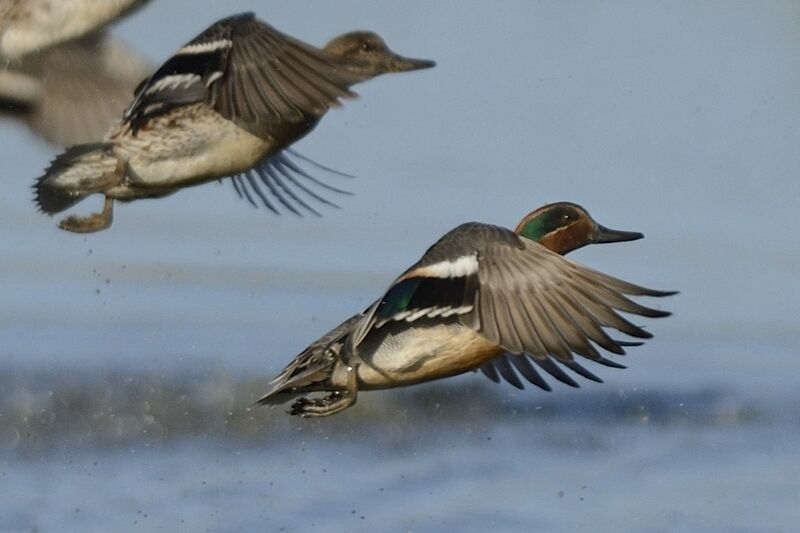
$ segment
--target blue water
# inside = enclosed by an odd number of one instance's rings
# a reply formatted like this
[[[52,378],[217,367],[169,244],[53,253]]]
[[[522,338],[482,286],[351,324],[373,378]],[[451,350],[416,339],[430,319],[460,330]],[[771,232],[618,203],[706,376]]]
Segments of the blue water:
[[[329,178],[356,195],[337,199],[342,209],[325,209],[323,218],[276,217],[239,200],[231,187],[210,184],[163,199],[119,206],[111,230],[86,237],[67,234],[33,208],[29,186],[57,151],[14,123],[0,123],[0,452],[0,474],[7,488],[0,500],[0,531],[405,531],[765,531],[794,531],[800,517],[800,458],[796,450],[800,432],[800,240],[795,229],[800,200],[798,3],[712,3],[404,2],[266,2],[157,1],[113,30],[157,63],[216,18],[249,8],[285,31],[317,45],[348,29],[375,29],[398,53],[437,60],[435,70],[379,78],[357,88],[361,98],[333,111],[297,147],[302,153],[358,178]],[[399,392],[363,393],[354,409],[323,421],[292,420],[279,409],[252,409],[259,388],[308,343],[371,301],[439,236],[460,222],[477,220],[511,226],[540,204],[560,199],[582,203],[605,226],[645,232],[644,241],[583,249],[572,258],[615,276],[682,294],[656,303],[675,315],[646,323],[656,338],[626,356],[627,370],[590,367],[606,382],[547,393],[491,384],[476,373]],[[94,199],[79,205],[81,214],[98,205]]]

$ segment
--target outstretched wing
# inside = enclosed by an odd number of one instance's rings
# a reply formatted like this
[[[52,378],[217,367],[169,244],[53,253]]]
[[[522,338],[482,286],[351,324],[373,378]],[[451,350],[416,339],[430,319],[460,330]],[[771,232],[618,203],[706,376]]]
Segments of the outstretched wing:
[[[320,213],[310,204],[317,203],[338,208],[337,204],[326,198],[326,193],[333,193],[341,195],[349,195],[353,193],[333,186],[311,175],[296,160],[300,160],[329,174],[334,174],[341,177],[354,177],[319,164],[289,148],[270,156],[251,170],[231,177],[234,189],[240,198],[244,198],[255,207],[262,205],[274,213],[279,215],[281,207],[299,216],[306,212],[321,217]]]
[[[141,79],[151,71],[150,67],[137,53],[104,34],[94,34],[85,38],[48,49],[40,53],[27,57],[22,69],[33,73],[39,88],[35,101],[31,102],[25,118],[31,128],[50,142],[65,146],[99,141],[119,120],[120,115],[129,101],[132,90]]]
[[[137,89],[134,101],[124,115],[135,131],[148,119],[175,106],[204,101],[223,116],[255,135],[262,137],[275,136],[287,128],[315,120],[333,106],[340,105],[339,98],[356,96],[348,88],[355,80],[341,66],[334,56],[282,33],[256,18],[253,13],[245,13],[218,21],[182,48]]]
[[[557,365],[554,360],[590,380],[600,381],[598,377],[585,369],[574,359],[576,354],[607,366],[618,367],[623,366],[602,356],[597,347],[618,354],[624,354],[624,347],[641,343],[611,339],[605,328],[612,328],[632,337],[646,339],[653,335],[621,316],[620,312],[652,318],[669,316],[667,312],[646,307],[631,300],[628,296],[664,297],[675,293],[649,289],[606,275],[576,263],[548,250],[535,242],[520,238],[521,247],[492,242],[485,248],[479,270],[480,299],[474,314],[468,318],[479,333],[508,352],[492,361],[482,369],[489,378],[502,377],[517,387],[521,384],[511,368],[537,386],[547,388],[533,366],[531,361],[560,381],[575,387],[576,382]]]
[[[651,334],[624,318],[619,312],[654,318],[668,316],[667,312],[649,308],[632,301],[628,296],[666,296],[674,293],[649,289],[614,278],[580,265],[504,228],[470,222],[456,228],[431,247],[421,260],[396,280],[383,297],[370,308],[348,339],[351,349],[355,348],[370,331],[392,321],[413,322],[420,319],[457,320],[508,352],[490,361],[482,370],[492,380],[503,378],[516,386],[523,387],[517,373],[535,385],[549,389],[531,362],[564,383],[577,386],[576,382],[558,366],[556,362],[589,379],[599,382],[598,378],[575,361],[576,354],[607,366],[618,367],[623,366],[602,356],[597,347],[622,355],[625,347],[640,343],[611,339],[605,328],[611,328],[636,338],[651,338]]]

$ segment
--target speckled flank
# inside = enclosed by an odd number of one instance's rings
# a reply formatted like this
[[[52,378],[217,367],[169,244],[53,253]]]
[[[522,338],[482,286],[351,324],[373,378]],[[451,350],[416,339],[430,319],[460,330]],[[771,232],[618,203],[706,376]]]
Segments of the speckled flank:
[[[195,104],[155,118],[134,136],[127,127],[110,136],[119,157],[128,158],[129,178],[124,184],[105,191],[106,195],[115,199],[136,198],[149,189],[159,190],[176,188],[204,183],[227,173],[234,174],[251,168],[268,154],[273,144],[271,139],[262,139],[251,134],[227,120],[203,104]]]
[[[239,196],[278,213],[277,204],[299,215],[302,210],[318,214],[303,198],[336,206],[300,182],[304,180],[335,192],[345,192],[321,182],[292,163],[281,151],[311,131],[330,108],[340,106],[342,99],[355,97],[351,85],[387,73],[432,68],[435,62],[405,58],[392,52],[381,38],[372,32],[351,32],[334,40],[342,49],[318,49],[279,31],[249,12],[229,16],[212,24],[169,58],[137,87],[133,100],[122,115],[122,122],[103,139],[109,148],[102,152],[103,161],[115,162],[113,175],[90,168],[75,170],[75,177],[61,191],[52,171],[67,173],[63,168],[68,161],[80,166],[82,159],[64,157],[35,183],[37,205],[49,214],[68,208],[92,193],[105,195],[103,212],[84,216],[72,215],[59,222],[59,228],[76,233],[91,233],[111,227],[114,200],[127,201],[166,196],[181,188],[229,177]]]

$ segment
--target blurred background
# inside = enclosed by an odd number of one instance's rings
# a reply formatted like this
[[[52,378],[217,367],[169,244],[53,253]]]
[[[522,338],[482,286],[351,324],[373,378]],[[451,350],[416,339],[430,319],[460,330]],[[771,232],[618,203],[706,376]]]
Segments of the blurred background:
[[[17,116],[0,120],[0,474],[7,488],[0,502],[0,531],[350,531],[531,530],[556,531],[791,531],[800,518],[800,462],[796,451],[800,430],[800,240],[797,236],[800,96],[800,5],[796,2],[438,2],[154,0],[110,30],[144,64],[157,65],[216,19],[250,9],[280,30],[319,46],[348,29],[373,29],[401,54],[437,60],[436,69],[378,78],[355,88],[362,97],[330,112],[314,132],[295,146],[301,154],[357,177],[322,176],[356,195],[336,198],[342,209],[324,209],[322,217],[274,216],[239,199],[230,185],[207,184],[163,199],[118,206],[111,229],[87,236],[66,233],[34,208],[30,187],[59,149]],[[440,235],[461,222],[475,220],[513,227],[529,210],[559,199],[577,202],[608,227],[644,232],[644,241],[582,249],[571,258],[623,279],[682,294],[653,304],[675,312],[671,318],[645,323],[656,338],[625,356],[626,371],[590,366],[606,383],[582,382],[579,391],[554,383],[554,392],[514,389],[472,374],[398,391],[363,393],[355,407],[330,419],[302,420],[253,404],[264,384],[310,342],[373,300]],[[75,210],[87,214],[102,201],[93,197]]]

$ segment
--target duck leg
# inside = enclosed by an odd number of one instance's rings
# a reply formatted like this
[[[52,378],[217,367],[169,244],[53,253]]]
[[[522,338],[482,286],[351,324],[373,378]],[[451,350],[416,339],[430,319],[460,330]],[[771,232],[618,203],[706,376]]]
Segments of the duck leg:
[[[111,225],[113,218],[113,200],[105,196],[103,208],[101,212],[82,217],[72,215],[64,219],[59,223],[59,227],[64,230],[76,233],[91,233],[100,231],[106,229]]]
[[[334,391],[325,397],[312,399],[305,397],[298,398],[292,405],[288,414],[294,415],[298,415],[305,418],[310,417],[321,417],[333,415],[355,404],[357,400],[357,372],[355,367],[348,367],[346,389],[342,391]]]
[[[113,200],[107,196],[104,199],[104,204],[101,212],[82,217],[74,215],[68,217],[64,219],[59,223],[59,227],[64,230],[76,233],[91,233],[100,231],[106,229],[111,226],[113,219]],[[108,186],[112,186],[123,182],[126,178],[128,174],[128,163],[127,158],[117,156],[117,164],[114,172],[108,181]]]

